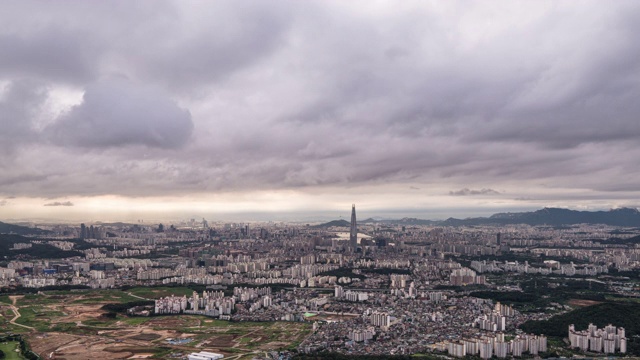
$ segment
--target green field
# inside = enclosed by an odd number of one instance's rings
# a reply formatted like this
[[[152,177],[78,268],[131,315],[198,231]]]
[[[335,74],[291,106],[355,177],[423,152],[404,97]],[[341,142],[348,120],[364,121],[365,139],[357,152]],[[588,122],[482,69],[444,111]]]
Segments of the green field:
[[[0,350],[2,350],[3,351],[5,355],[4,360],[21,360],[25,358],[15,351],[18,347],[20,343],[13,341],[15,342],[1,343],[0,344]]]
[[[39,331],[48,332],[50,320],[57,318],[65,316],[62,312],[58,311],[47,310],[39,306],[30,306],[28,307],[21,307],[20,310],[21,317],[16,320],[16,324],[17,323],[28,326],[35,327]]]

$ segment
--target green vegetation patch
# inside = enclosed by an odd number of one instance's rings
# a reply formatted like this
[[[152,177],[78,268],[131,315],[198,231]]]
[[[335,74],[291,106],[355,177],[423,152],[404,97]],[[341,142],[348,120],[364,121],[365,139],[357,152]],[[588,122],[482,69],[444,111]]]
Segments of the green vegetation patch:
[[[628,352],[631,354],[640,355],[640,339],[635,335],[640,335],[640,304],[628,302],[609,302],[581,308],[575,310],[564,314],[558,315],[544,321],[529,321],[519,326],[522,330],[529,333],[542,334],[558,337],[568,337],[568,326],[573,323],[577,330],[586,330],[590,322],[601,328],[609,324],[619,327],[624,327],[626,331],[626,335],[629,340],[628,345]]]
[[[16,320],[16,323],[36,328],[39,332],[40,331],[44,332],[49,330],[49,325],[52,319],[64,316],[63,312],[46,309],[39,306],[30,306],[26,307],[21,307],[19,310],[21,317]]]
[[[25,306],[38,306],[56,304],[60,303],[62,301],[61,299],[51,298],[47,296],[43,295],[33,294],[27,294],[22,297],[17,299],[16,305],[20,307]]]
[[[475,291],[470,293],[470,296],[489,299],[512,305],[521,312],[534,312],[532,313],[553,311],[553,303],[566,304],[573,300],[588,300],[601,302],[606,301],[607,287],[605,283],[583,279],[579,279],[553,276],[529,275],[512,276],[512,280],[520,285],[523,291],[510,291],[506,292],[492,291]]]
[[[132,296],[120,290],[95,290],[79,293],[75,293],[71,295],[82,295],[82,297],[73,300],[73,304],[89,304],[112,303],[119,303],[140,301],[141,299]]]
[[[527,293],[516,291],[501,292],[497,291],[478,291],[470,293],[470,296],[480,298],[486,299],[490,299],[496,301],[507,304],[514,303],[527,303],[535,301],[537,297],[531,293]]]
[[[156,304],[154,301],[144,300],[139,300],[137,301],[122,303],[113,303],[104,305],[101,309],[110,312],[121,313],[125,313],[129,309],[134,307],[143,306],[148,306]]]
[[[0,351],[5,355],[2,358],[0,352],[0,359],[7,360],[21,360],[25,359],[20,353],[15,350],[19,348],[19,342],[15,341],[9,342],[0,342]]]
[[[22,255],[30,258],[41,259],[57,259],[81,256],[85,255],[79,251],[71,250],[62,250],[52,245],[44,243],[45,244],[33,244],[31,248],[16,250],[12,250],[8,253],[10,259]]]

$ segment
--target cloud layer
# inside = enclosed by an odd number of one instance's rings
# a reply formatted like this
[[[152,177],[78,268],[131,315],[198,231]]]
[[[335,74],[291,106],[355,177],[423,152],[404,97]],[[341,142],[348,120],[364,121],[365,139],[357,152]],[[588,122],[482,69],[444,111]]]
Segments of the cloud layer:
[[[51,206],[55,207],[62,206],[68,207],[66,206],[74,206],[74,204],[73,203],[69,201],[61,202],[55,201],[57,202],[47,203],[43,205],[46,206]]]
[[[328,190],[341,192],[345,201],[357,191],[378,199],[407,189],[418,198],[442,195],[463,207],[509,206],[503,193],[531,206],[560,204],[605,207],[620,205],[638,196],[640,114],[640,41],[640,4],[634,1],[565,3],[549,2],[401,2],[246,2],[220,1],[204,4],[168,1],[132,3],[123,1],[89,4],[24,2],[0,3],[0,75],[0,196],[64,198],[116,195],[127,197],[197,197],[208,194],[286,191],[315,194]],[[411,206],[423,206],[422,199]]]
[[[449,195],[454,196],[464,196],[485,195],[498,195],[501,193],[497,191],[489,188],[485,188],[478,190],[476,190],[465,188],[459,190],[455,191],[451,191],[450,190]]]
[[[190,113],[179,107],[168,98],[154,91],[135,87],[123,80],[102,82],[86,87],[82,103],[73,107],[48,129],[57,144],[64,146],[73,145],[88,148],[96,148],[119,147],[129,145],[145,145],[149,147],[166,148],[171,149],[183,146],[189,139],[194,129]]]

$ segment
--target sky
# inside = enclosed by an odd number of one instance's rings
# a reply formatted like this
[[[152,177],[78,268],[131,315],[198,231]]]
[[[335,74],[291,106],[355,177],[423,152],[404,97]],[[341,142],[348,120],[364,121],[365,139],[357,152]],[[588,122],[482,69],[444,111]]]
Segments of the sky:
[[[352,202],[364,216],[438,218],[489,215],[496,212],[535,210],[546,206],[588,210],[638,206],[640,184],[640,1],[235,1],[202,1],[3,1],[0,7],[0,220],[39,219],[79,221],[204,217],[208,219],[300,219],[349,217]]]

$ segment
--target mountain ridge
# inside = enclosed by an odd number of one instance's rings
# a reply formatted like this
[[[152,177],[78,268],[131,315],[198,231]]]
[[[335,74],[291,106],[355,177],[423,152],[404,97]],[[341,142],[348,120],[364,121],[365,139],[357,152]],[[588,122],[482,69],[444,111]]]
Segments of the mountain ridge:
[[[583,211],[549,207],[530,212],[515,212],[497,213],[487,217],[480,217],[461,219],[451,217],[442,221],[413,218],[405,218],[393,220],[377,220],[370,218],[358,222],[362,224],[370,223],[374,224],[421,225],[454,226],[495,225],[525,224],[534,226],[545,225],[554,226],[583,224],[598,224],[627,227],[640,227],[640,211],[634,208],[619,208],[606,211]],[[316,227],[343,226],[350,226],[346,220],[335,220]]]

